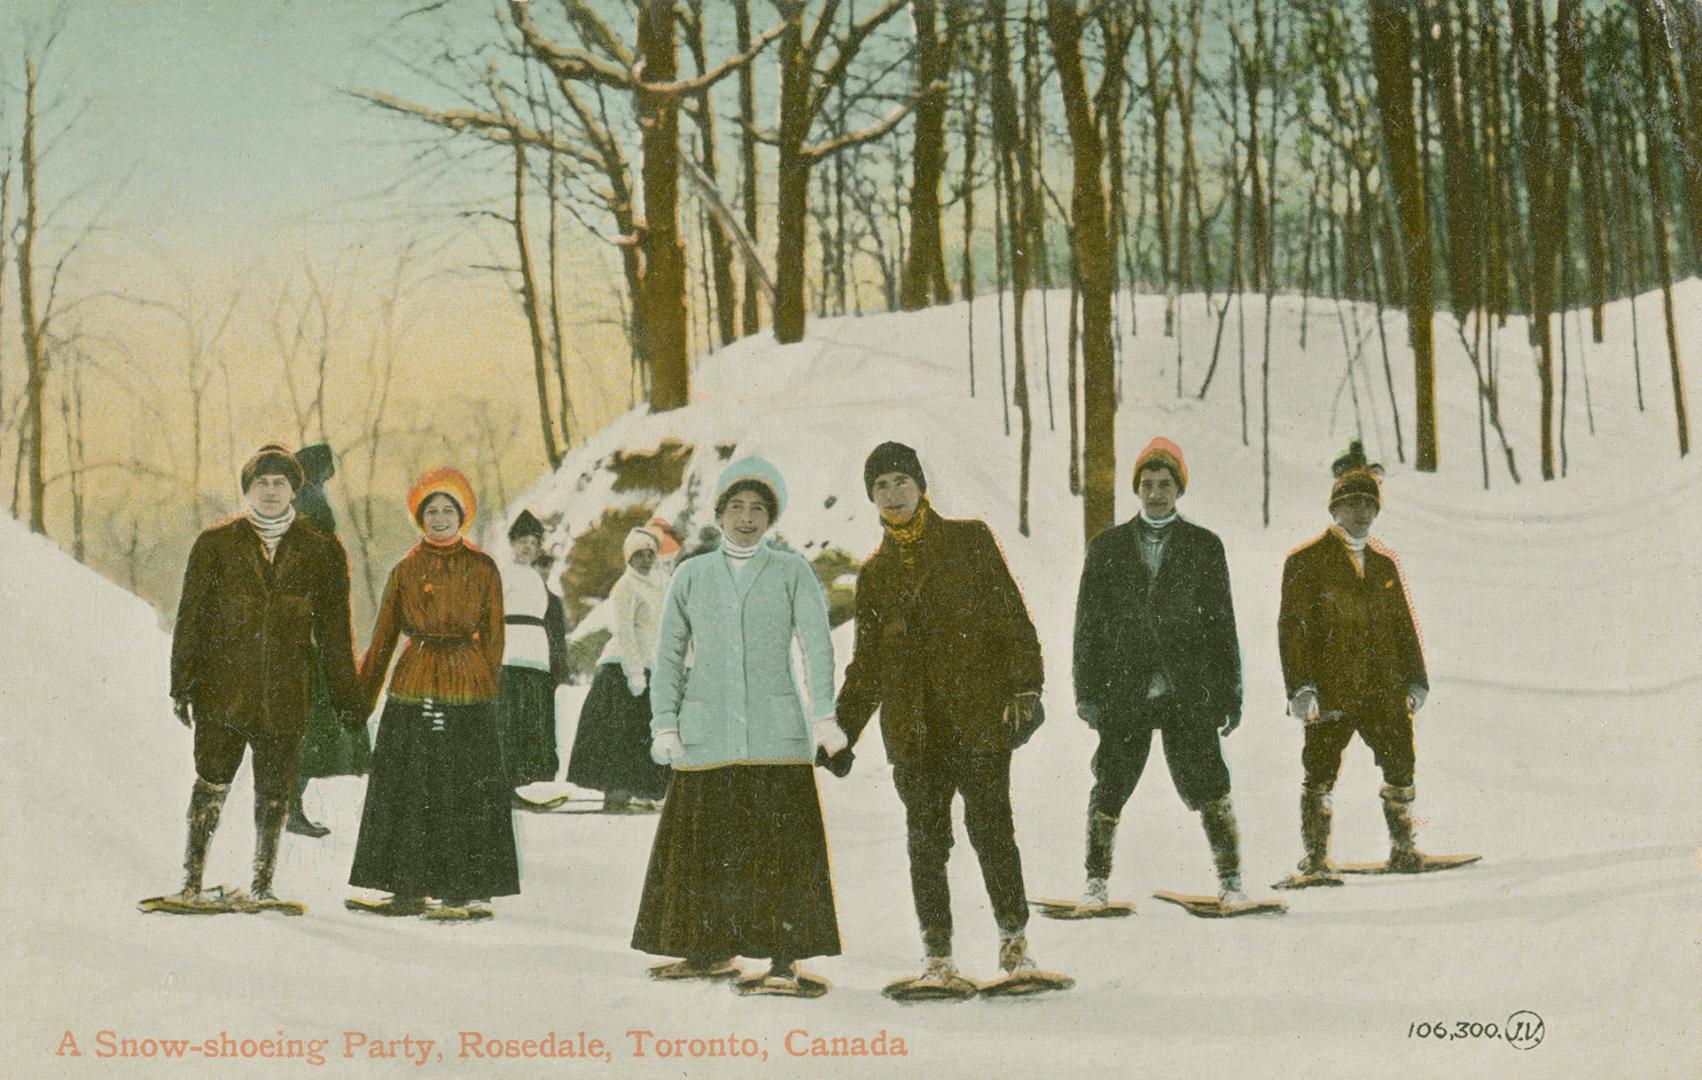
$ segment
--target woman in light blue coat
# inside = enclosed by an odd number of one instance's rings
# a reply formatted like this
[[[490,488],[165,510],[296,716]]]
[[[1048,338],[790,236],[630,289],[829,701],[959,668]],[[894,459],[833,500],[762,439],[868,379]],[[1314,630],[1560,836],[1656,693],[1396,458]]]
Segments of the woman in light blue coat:
[[[833,659],[825,595],[809,563],[800,554],[765,543],[763,537],[785,506],[785,485],[772,465],[758,457],[730,464],[716,484],[716,512],[723,534],[722,548],[684,562],[675,574],[665,603],[651,686],[653,757],[675,770],[655,838],[632,943],[637,950],[684,959],[652,970],[663,978],[739,977],[734,956],[771,959],[767,974],[741,980],[741,989],[771,993],[819,994],[827,984],[796,969],[797,960],[840,953],[834,893],[813,765],[818,745],[831,754],[844,746],[844,735],[833,719]],[[802,644],[808,695],[801,694],[791,660],[794,638]]]

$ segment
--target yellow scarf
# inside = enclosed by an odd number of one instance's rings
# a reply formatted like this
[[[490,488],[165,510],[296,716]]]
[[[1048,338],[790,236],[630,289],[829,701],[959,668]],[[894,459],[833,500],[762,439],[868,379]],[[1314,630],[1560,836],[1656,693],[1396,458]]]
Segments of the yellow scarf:
[[[902,524],[896,524],[882,519],[883,527],[901,547],[911,547],[921,540],[928,514],[932,507],[925,493],[919,501],[916,510],[909,520]]]

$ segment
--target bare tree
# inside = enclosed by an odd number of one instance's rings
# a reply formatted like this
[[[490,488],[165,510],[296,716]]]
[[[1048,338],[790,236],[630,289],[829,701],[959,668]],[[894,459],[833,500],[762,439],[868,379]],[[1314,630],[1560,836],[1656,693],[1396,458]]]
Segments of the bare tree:
[[[1083,535],[1089,539],[1113,523],[1115,511],[1115,353],[1112,339],[1110,249],[1104,180],[1102,176],[1103,142],[1093,103],[1098,95],[1089,92],[1082,61],[1082,21],[1073,0],[1047,0],[1048,29],[1063,95],[1066,119],[1075,156],[1072,207],[1082,299],[1084,410]],[[1122,55],[1107,42],[1107,56]]]

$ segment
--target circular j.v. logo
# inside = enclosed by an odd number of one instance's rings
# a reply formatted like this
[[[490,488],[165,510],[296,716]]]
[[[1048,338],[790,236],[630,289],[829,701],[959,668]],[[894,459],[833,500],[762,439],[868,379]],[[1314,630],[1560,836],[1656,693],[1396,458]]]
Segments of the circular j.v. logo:
[[[1522,1010],[1511,1015],[1505,1024],[1504,1031],[1506,1039],[1513,1047],[1523,1050],[1533,1049],[1543,1041],[1545,1030],[1544,1020],[1534,1012]]]

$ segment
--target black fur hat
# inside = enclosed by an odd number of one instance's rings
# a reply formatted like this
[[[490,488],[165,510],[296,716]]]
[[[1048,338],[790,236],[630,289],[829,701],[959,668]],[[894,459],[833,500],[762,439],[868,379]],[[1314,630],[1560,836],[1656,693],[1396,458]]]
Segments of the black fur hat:
[[[927,487],[926,479],[916,451],[907,445],[894,441],[887,441],[876,447],[867,458],[865,465],[865,486],[869,499],[873,502],[873,485],[880,476],[895,472],[909,476],[925,494]]]

